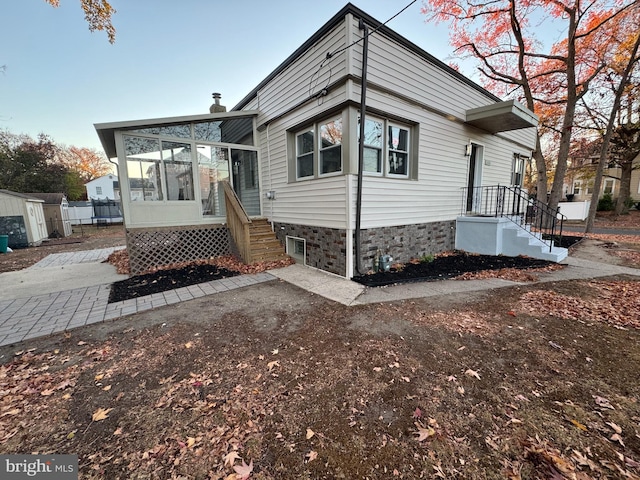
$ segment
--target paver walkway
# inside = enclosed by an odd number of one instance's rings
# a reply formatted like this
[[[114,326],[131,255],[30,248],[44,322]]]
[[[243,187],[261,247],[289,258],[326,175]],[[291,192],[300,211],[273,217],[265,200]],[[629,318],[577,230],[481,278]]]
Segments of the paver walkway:
[[[0,301],[0,346],[6,345],[111,319],[220,292],[252,285],[276,279],[273,275],[266,273],[242,275],[181,288],[147,296],[114,303],[108,303],[110,285],[100,285],[17,299]],[[77,263],[100,262],[107,258],[109,254],[118,248],[107,248],[98,250],[53,254],[29,268],[33,269]]]
[[[100,262],[106,260],[110,254],[117,250],[127,248],[123,246],[121,247],[114,247],[99,249],[70,252],[51,254],[46,257],[37,263],[27,269],[34,269],[65,265],[83,263]]]

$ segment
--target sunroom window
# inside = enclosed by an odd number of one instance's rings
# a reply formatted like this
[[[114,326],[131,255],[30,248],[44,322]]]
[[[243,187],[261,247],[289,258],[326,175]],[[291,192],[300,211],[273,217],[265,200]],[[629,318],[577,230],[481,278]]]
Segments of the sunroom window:
[[[161,157],[160,142],[155,139],[125,136],[124,143],[127,165],[127,174],[129,183],[130,197],[131,201],[159,201],[163,200],[161,165]]]
[[[162,141],[162,156],[164,164],[165,178],[165,183],[167,194],[167,200],[193,200],[194,198],[191,152],[191,145],[186,143],[172,142]]]

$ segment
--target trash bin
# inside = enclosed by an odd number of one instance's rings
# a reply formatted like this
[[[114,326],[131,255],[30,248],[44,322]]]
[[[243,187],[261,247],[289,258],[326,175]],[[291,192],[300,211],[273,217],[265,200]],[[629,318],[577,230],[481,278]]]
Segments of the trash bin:
[[[8,235],[0,235],[0,253],[7,253],[8,243],[9,238]]]

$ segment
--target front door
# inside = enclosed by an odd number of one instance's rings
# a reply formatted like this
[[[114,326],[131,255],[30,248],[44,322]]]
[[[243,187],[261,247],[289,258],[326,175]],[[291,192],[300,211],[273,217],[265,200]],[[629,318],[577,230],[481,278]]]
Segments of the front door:
[[[471,146],[471,154],[469,160],[466,209],[468,212],[480,213],[481,205],[481,193],[482,163],[482,147],[473,143]]]

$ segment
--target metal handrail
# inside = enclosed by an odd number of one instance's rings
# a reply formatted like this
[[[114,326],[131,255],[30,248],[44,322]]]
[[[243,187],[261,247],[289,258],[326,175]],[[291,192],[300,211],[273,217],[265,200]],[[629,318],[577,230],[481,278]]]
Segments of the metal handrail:
[[[470,197],[468,188],[463,188],[462,205],[461,211],[463,215],[489,216],[506,218],[523,229],[529,232],[548,246],[551,252],[554,245],[554,238],[558,238],[559,244],[562,239],[563,226],[566,216],[562,215],[559,208],[552,209],[547,204],[529,196],[527,192],[518,186],[498,186],[491,186],[473,187]],[[545,234],[549,236],[549,240],[542,238]]]

